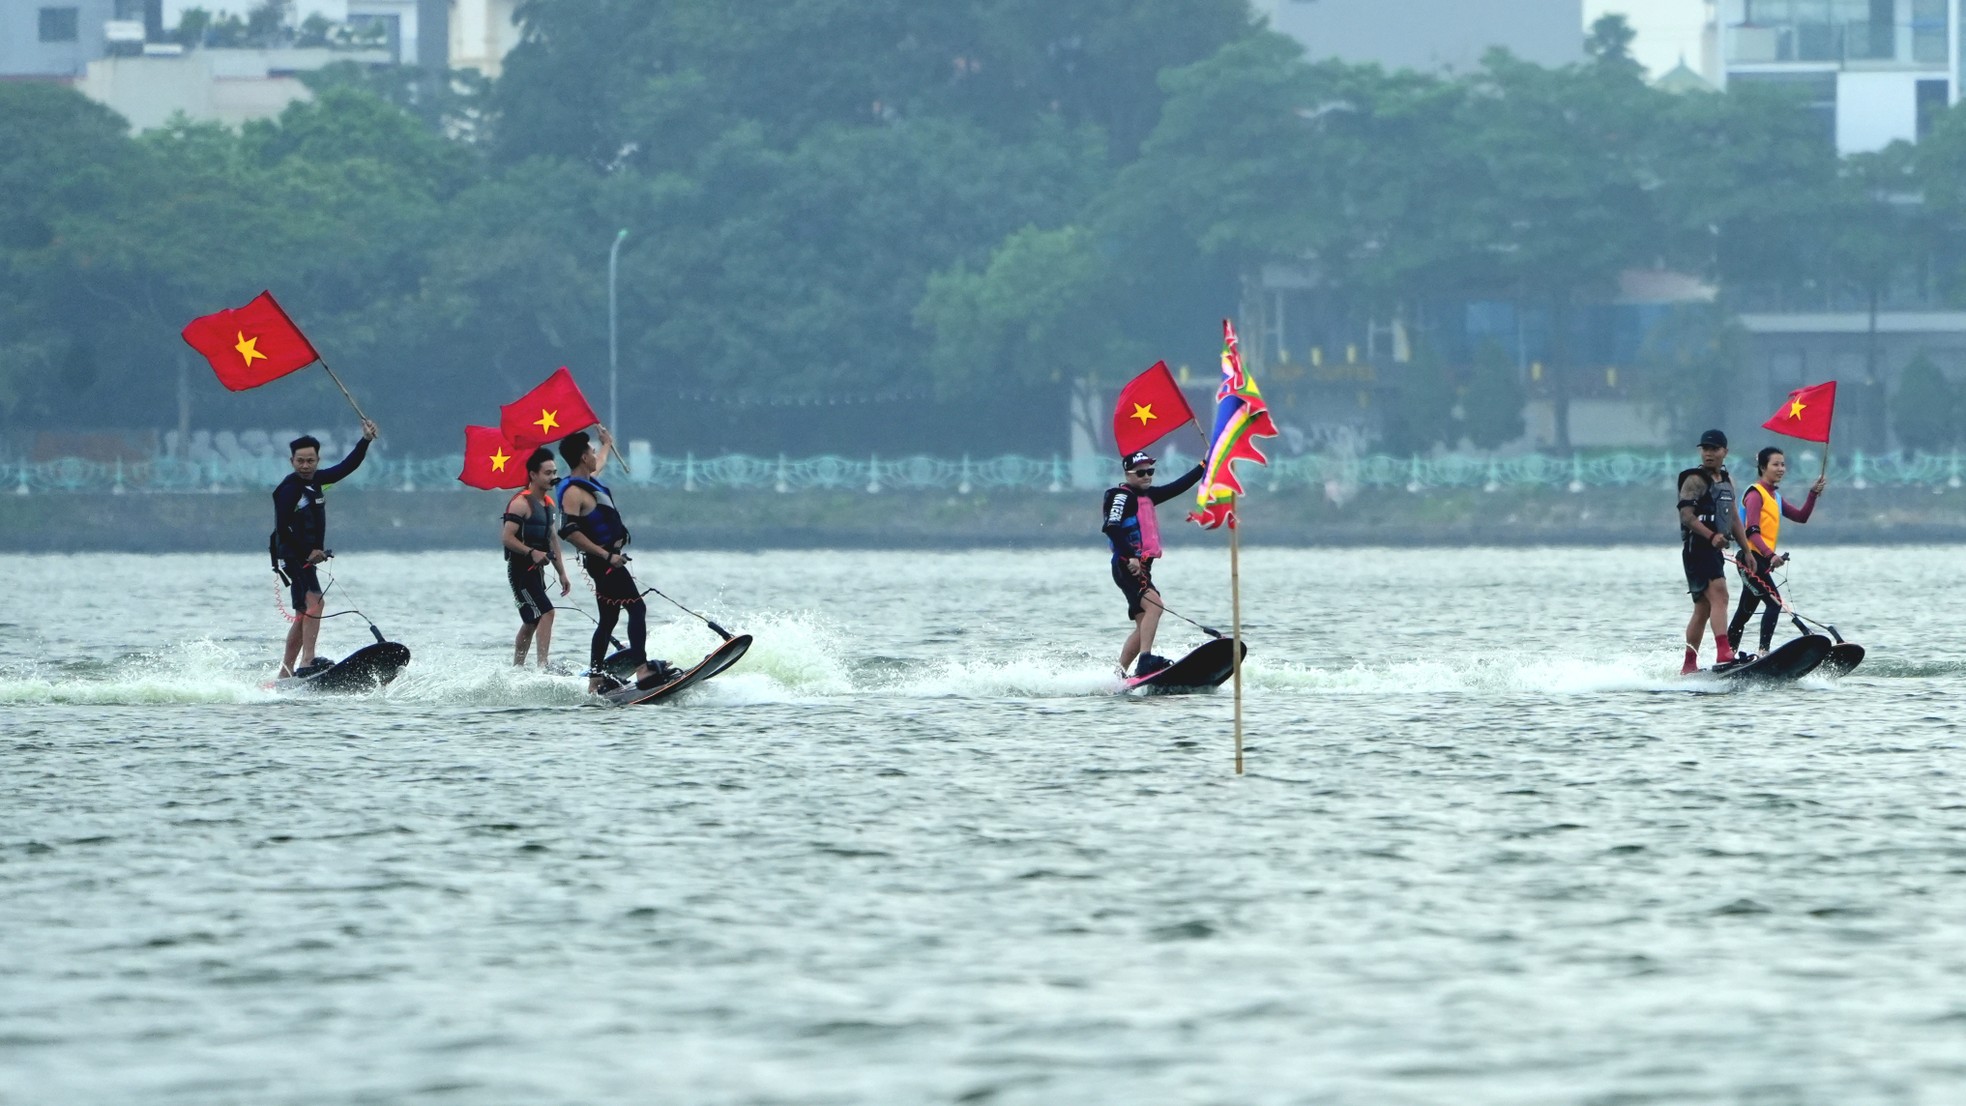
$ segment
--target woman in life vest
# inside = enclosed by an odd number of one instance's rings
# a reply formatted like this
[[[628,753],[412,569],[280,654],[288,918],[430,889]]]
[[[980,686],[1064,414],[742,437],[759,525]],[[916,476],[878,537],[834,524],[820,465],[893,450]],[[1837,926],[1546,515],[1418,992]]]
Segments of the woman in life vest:
[[[1781,616],[1782,600],[1773,582],[1772,570],[1786,563],[1789,557],[1776,551],[1783,519],[1806,524],[1826,483],[1826,476],[1820,476],[1799,508],[1783,500],[1778,490],[1786,474],[1786,456],[1779,447],[1764,447],[1757,456],[1758,478],[1740,498],[1740,514],[1747,538],[1738,566],[1744,590],[1726,633],[1730,644],[1737,650],[1743,633],[1757,606],[1766,603],[1760,627],[1760,652],[1768,651]]]

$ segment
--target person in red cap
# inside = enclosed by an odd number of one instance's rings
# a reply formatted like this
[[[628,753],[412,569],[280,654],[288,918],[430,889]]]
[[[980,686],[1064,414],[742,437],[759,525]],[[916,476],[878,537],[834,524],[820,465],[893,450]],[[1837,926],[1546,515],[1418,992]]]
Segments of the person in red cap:
[[[1169,661],[1151,652],[1163,607],[1151,576],[1152,565],[1162,552],[1155,506],[1186,492],[1195,485],[1204,471],[1201,464],[1170,484],[1152,486],[1156,459],[1144,451],[1136,451],[1123,459],[1124,482],[1105,493],[1102,529],[1112,545],[1112,577],[1128,601],[1128,617],[1136,624],[1123,645],[1119,663],[1120,675],[1125,677],[1138,659],[1134,676],[1145,676],[1168,667]]]
[[[1737,508],[1734,487],[1724,464],[1727,453],[1727,437],[1721,430],[1707,430],[1698,441],[1703,464],[1680,473],[1678,508],[1682,533],[1682,562],[1694,610],[1686,629],[1682,675],[1698,671],[1698,654],[1707,627],[1710,623],[1716,640],[1717,665],[1731,664],[1736,658],[1727,634],[1728,594],[1724,571],[1726,546],[1731,538],[1747,549],[1749,543]]]

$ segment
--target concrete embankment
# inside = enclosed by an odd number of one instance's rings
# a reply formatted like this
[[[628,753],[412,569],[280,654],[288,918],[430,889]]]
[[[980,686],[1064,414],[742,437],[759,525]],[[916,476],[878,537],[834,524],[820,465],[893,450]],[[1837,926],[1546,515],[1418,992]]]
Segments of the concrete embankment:
[[[630,489],[621,497],[639,546],[670,549],[851,548],[965,549],[1026,546],[1099,546],[1098,492],[958,494],[831,492],[691,493]],[[1374,546],[1674,544],[1678,538],[1671,492],[1623,487],[1580,492],[1451,490],[1371,492],[1339,507],[1310,490],[1256,491],[1245,503],[1244,539],[1257,544]],[[0,495],[0,551],[252,552],[264,548],[273,510],[267,494],[77,494]],[[410,492],[348,489],[331,492],[331,543],[339,548],[412,550],[486,547],[495,544],[504,495],[463,491]],[[1923,488],[1830,488],[1810,525],[1784,530],[1785,544],[1966,542],[1966,491]],[[1220,539],[1175,523],[1188,505],[1185,499],[1161,507],[1169,545]]]

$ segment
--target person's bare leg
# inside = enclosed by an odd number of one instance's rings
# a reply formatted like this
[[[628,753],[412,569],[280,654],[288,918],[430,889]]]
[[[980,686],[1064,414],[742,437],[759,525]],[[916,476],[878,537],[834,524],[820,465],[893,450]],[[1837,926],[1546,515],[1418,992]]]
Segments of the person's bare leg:
[[[1140,653],[1140,631],[1137,618],[1136,625],[1124,642],[1119,662],[1120,673],[1123,677],[1130,672],[1132,663]]]
[[[298,624],[302,629],[300,662],[303,667],[314,662],[316,658],[316,648],[323,607],[323,597],[321,593],[313,592],[308,594],[305,615]]]
[[[1138,649],[1140,653],[1152,653],[1159,621],[1163,610],[1157,590],[1148,589],[1143,595],[1143,610],[1138,625],[1137,631],[1139,636]]]
[[[1693,613],[1686,628],[1685,635],[1687,663],[1683,665],[1683,673],[1697,669],[1699,652],[1706,626],[1710,618],[1710,600],[1707,595],[1703,595],[1693,603]]]
[[[543,613],[536,627],[537,665],[544,670],[548,663],[551,635],[556,611],[550,610]],[[523,663],[523,650],[521,654],[516,663]]]
[[[1724,577],[1717,577],[1709,582],[1706,594],[1709,621],[1716,640],[1717,661],[1722,663],[1733,658],[1733,651],[1727,639],[1728,590]]]
[[[535,626],[522,624],[515,637],[514,646],[514,658],[513,663],[515,667],[524,665],[528,649],[534,638]]]
[[[282,663],[279,674],[283,678],[294,675],[297,658],[302,645],[302,623],[305,619],[297,617],[290,625],[286,638]]]

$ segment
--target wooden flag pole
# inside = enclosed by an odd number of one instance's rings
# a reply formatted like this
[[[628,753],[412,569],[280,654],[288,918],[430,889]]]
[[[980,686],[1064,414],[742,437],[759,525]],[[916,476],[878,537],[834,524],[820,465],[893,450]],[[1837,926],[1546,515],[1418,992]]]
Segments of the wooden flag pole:
[[[326,361],[317,355],[318,362],[362,421],[369,422],[368,418],[352,395]]]
[[[1242,684],[1240,666],[1242,647],[1240,638],[1239,555],[1239,526],[1233,507],[1229,517],[1231,537],[1232,630],[1232,670],[1234,689],[1234,739],[1235,771],[1238,776],[1244,774],[1242,719]]]
[[[619,461],[623,470],[624,474],[632,476],[632,470],[628,462],[626,455],[619,448],[612,448],[610,451]],[[605,424],[598,424],[603,430],[607,429]],[[611,431],[609,433],[610,442],[613,442]]]

